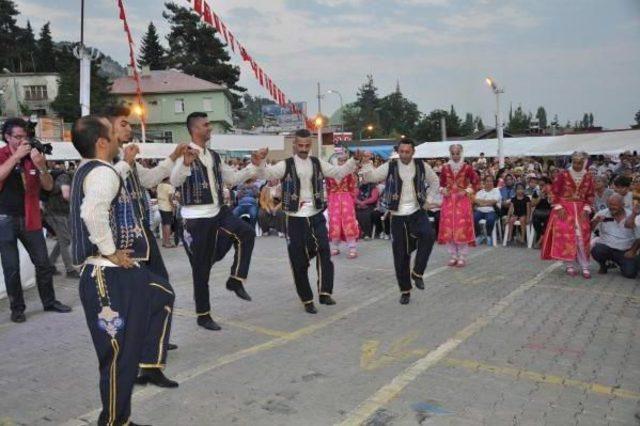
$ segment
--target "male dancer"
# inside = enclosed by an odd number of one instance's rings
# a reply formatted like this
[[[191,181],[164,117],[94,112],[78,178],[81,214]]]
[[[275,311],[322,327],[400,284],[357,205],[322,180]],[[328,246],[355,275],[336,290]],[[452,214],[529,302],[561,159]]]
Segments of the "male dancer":
[[[180,192],[182,207],[181,212],[184,222],[183,241],[192,269],[197,321],[198,325],[209,330],[220,330],[220,326],[210,316],[209,276],[213,264],[224,256],[230,248],[229,240],[233,241],[235,250],[234,261],[225,287],[229,290],[235,292],[239,298],[250,302],[251,298],[244,288],[243,284],[247,277],[255,238],[255,229],[240,219],[235,217],[224,203],[223,192],[223,185],[234,186],[256,176],[257,169],[254,164],[238,171],[221,161],[219,154],[207,147],[211,137],[212,129],[206,113],[194,112],[187,117],[187,127],[192,140],[184,154],[177,160],[170,177],[170,182]],[[268,154],[266,149],[261,151],[251,159],[256,164]]]
[[[435,239],[435,235],[427,216],[424,206],[428,196],[437,194],[439,189],[439,179],[430,166],[420,159],[414,159],[415,145],[413,140],[407,138],[400,141],[397,148],[399,158],[391,160],[375,169],[369,161],[362,167],[361,174],[364,182],[377,182],[385,180],[385,187],[383,198],[385,204],[391,213],[391,225],[392,247],[396,276],[401,291],[400,304],[409,304],[412,286],[411,278],[418,289],[424,290],[423,274],[426,268]],[[413,270],[410,265],[411,253],[416,250]]]
[[[294,149],[295,155],[272,166],[267,166],[259,170],[267,180],[280,179],[282,183],[282,208],[286,215],[286,233],[289,258],[297,291],[307,313],[316,314],[313,295],[308,278],[308,270],[311,259],[316,256],[316,267],[318,275],[318,283],[319,303],[332,306],[336,303],[332,296],[334,276],[334,267],[331,259],[326,220],[323,214],[326,204],[324,192],[324,177],[340,180],[356,170],[357,162],[352,158],[341,166],[336,166],[310,155],[312,143],[311,133],[304,128],[295,133]],[[356,157],[361,159],[361,153],[357,152]]]
[[[132,136],[132,129],[128,119],[130,112],[129,108],[122,106],[117,106],[106,109],[105,114],[111,123],[119,146],[119,154],[120,158],[116,158],[114,167],[124,180],[126,189],[134,202],[135,212],[141,223],[148,242],[149,251],[148,260],[143,263],[150,271],[162,277],[167,281],[169,290],[174,292],[169,283],[168,273],[155,238],[150,226],[151,220],[148,196],[145,188],[153,188],[169,176],[176,160],[187,148],[186,144],[178,145],[172,154],[153,169],[148,169],[136,163],[135,158],[139,151],[137,145],[131,144],[124,148],[125,144],[131,142]],[[158,368],[150,365],[141,369],[141,373],[137,381],[138,385],[150,383],[162,387],[176,387],[177,383],[168,379],[161,374]],[[169,342],[167,350],[177,349],[177,345]]]
[[[134,204],[121,178],[111,164],[118,151],[118,143],[110,123],[105,117],[87,116],[77,120],[72,129],[72,143],[83,159],[73,178],[70,211],[72,238],[72,255],[75,264],[83,265],[80,282],[80,297],[99,362],[100,378],[99,386],[103,407],[98,420],[99,425],[130,425],[131,398],[132,390],[139,366],[147,364],[162,366],[165,361],[174,296],[165,279],[151,272],[138,262],[148,259],[148,241],[136,214]]]

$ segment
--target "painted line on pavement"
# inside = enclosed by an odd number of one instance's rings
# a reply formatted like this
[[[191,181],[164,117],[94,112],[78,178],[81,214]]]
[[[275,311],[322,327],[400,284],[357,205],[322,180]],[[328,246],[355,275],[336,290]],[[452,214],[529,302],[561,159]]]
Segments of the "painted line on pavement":
[[[243,349],[233,353],[221,356],[214,360],[177,374],[173,379],[181,384],[211,371],[264,351],[276,348],[310,335],[342,319],[359,311],[364,308],[376,303],[391,295],[398,295],[397,286],[389,289],[356,305],[350,307],[332,316],[320,320],[315,323],[292,332],[285,336],[272,339],[266,342]],[[140,402],[165,392],[166,388],[148,387],[133,392],[132,402]],[[89,424],[97,420],[101,409],[96,409],[72,419],[62,424],[64,426],[78,425],[78,422],[86,422],[83,424]],[[451,269],[447,266],[442,266],[424,274],[424,279]],[[469,260],[491,253],[491,250],[478,250],[469,256]],[[429,282],[424,282],[428,287],[432,287]]]
[[[531,371],[508,367],[492,365],[470,360],[447,358],[442,363],[449,366],[456,367],[461,367],[476,372],[486,372],[498,375],[507,376],[516,379],[523,379],[533,381],[539,383],[557,385],[575,388],[592,393],[619,397],[625,399],[640,400],[640,393],[597,383],[590,383],[572,379],[563,376],[543,374]]]
[[[626,298],[636,301],[640,301],[640,296],[631,295],[629,294],[619,293],[608,291],[598,290],[589,288],[575,287],[570,287],[548,284],[539,284],[534,287],[543,288],[557,289],[572,292],[576,291],[581,292],[585,292],[617,297]]]
[[[444,359],[450,353],[460,345],[481,330],[495,318],[511,306],[516,299],[539,282],[548,274],[558,268],[562,263],[556,262],[548,267],[504,297],[485,313],[479,317],[473,322],[440,345],[434,350],[415,362],[401,373],[353,410],[347,416],[339,425],[359,425],[364,423],[379,409],[387,404],[393,399],[407,386],[423,373]]]

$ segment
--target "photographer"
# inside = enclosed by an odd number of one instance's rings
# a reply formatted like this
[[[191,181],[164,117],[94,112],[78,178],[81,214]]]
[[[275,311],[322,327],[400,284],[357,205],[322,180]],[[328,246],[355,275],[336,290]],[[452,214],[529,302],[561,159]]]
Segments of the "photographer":
[[[52,281],[53,268],[49,262],[46,245],[42,230],[42,223],[39,206],[40,189],[51,190],[54,184],[53,180],[47,169],[45,156],[31,145],[28,123],[20,118],[10,118],[2,125],[2,137],[7,145],[0,149],[0,255],[6,287],[10,302],[12,322],[24,322],[26,318],[24,312],[25,306],[20,275],[19,254],[17,240],[21,241],[35,266],[37,287],[45,311],[68,312],[72,309],[56,300]]]

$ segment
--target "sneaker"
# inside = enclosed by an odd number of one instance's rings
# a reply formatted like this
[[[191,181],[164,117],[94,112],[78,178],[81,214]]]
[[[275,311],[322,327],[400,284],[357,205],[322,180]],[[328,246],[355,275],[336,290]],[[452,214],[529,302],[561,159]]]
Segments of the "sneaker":
[[[487,240],[487,245],[489,246],[493,246],[493,242],[491,237],[487,237],[486,242]]]

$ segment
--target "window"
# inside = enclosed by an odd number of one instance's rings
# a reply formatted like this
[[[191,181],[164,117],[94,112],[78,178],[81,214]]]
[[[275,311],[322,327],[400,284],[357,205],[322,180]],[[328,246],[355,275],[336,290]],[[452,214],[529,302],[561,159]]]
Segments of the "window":
[[[175,113],[184,113],[185,110],[184,99],[176,99],[175,102]]]
[[[214,111],[213,110],[213,105],[212,98],[203,98],[203,111],[208,112]]]
[[[29,101],[46,100],[48,99],[47,89],[47,85],[31,85],[27,86],[23,86],[24,90],[24,96],[25,100]]]
[[[165,131],[164,134],[164,142],[167,143],[173,143],[172,131]]]

